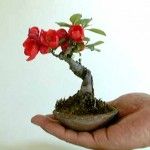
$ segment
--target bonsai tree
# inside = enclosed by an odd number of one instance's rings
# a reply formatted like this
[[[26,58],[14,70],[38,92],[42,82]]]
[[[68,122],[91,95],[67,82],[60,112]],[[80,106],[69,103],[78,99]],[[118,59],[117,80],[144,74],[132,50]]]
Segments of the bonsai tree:
[[[92,18],[82,18],[82,14],[75,14],[70,17],[70,23],[60,22],[56,23],[61,27],[58,30],[50,29],[46,31],[42,29],[40,31],[38,27],[33,27],[29,28],[28,36],[26,40],[25,40],[23,44],[24,50],[24,54],[28,56],[27,61],[31,61],[36,57],[38,53],[45,54],[51,54],[55,57],[61,60],[66,62],[69,66],[70,70],[78,77],[82,79],[81,88],[77,92],[77,93],[67,99],[60,99],[56,104],[54,112],[55,117],[61,122],[66,125],[76,130],[91,130],[97,127],[97,126],[105,124],[109,120],[117,113],[117,110],[110,106],[109,106],[104,102],[95,98],[94,94],[93,79],[91,72],[89,69],[82,65],[81,59],[81,55],[84,50],[88,49],[92,51],[100,51],[97,46],[104,43],[103,41],[97,41],[93,43],[90,43],[90,38],[85,35],[85,31],[90,31],[94,33],[106,36],[105,32],[99,29],[95,28],[90,28],[90,23],[92,20]],[[106,119],[101,119],[96,118],[95,121],[91,120],[91,116],[102,115],[100,116]],[[90,123],[91,126],[97,120],[102,121],[97,123],[94,126],[86,128],[86,125]],[[74,60],[74,56],[77,52],[80,56],[79,60]],[[82,122],[84,116],[89,116],[91,123],[88,119],[83,123]],[[104,117],[105,114],[108,117]]]

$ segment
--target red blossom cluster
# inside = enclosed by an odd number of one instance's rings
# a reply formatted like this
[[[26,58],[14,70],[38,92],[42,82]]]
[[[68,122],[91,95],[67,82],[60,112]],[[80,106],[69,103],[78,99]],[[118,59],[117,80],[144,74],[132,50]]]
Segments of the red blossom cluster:
[[[61,51],[58,56],[60,56],[60,54],[64,54],[67,57],[72,57],[74,53],[80,53],[84,48],[88,49],[92,51],[101,51],[96,47],[99,45],[104,43],[102,40],[92,43],[88,43],[90,42],[90,38],[85,36],[84,31],[88,31],[105,36],[106,36],[105,32],[99,29],[95,28],[89,28],[92,18],[84,18],[83,19],[82,14],[76,13],[78,14],[73,14],[70,18],[70,23],[62,22],[56,22],[61,28],[57,30],[51,29],[50,30],[46,31],[42,29],[40,31],[38,27],[31,27],[28,32],[28,36],[26,40],[23,43],[24,50],[24,54],[28,56],[27,61],[33,60],[39,52],[42,54],[52,53],[56,57],[55,50],[60,47]],[[61,27],[70,28],[67,30]]]
[[[27,61],[33,60],[39,52],[42,54],[46,54],[51,52],[59,47],[61,47],[62,52],[66,53],[68,49],[72,47],[72,45],[74,45],[78,46],[78,51],[80,51],[84,49],[84,41],[83,43],[84,37],[84,28],[80,25],[71,25],[68,31],[62,28],[58,30],[49,29],[48,31],[44,31],[42,28],[41,32],[38,27],[31,27],[28,32],[28,36],[26,40],[25,40],[23,44],[25,56],[26,54],[28,57]]]

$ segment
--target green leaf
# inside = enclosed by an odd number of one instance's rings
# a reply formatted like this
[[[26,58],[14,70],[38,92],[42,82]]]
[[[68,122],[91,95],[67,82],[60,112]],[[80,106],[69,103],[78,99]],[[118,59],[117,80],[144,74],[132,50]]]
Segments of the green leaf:
[[[94,50],[98,52],[101,52],[101,50],[96,48]]]
[[[101,50],[94,47],[96,46],[93,45],[87,45],[86,47],[92,51],[95,51],[100,52]]]
[[[71,20],[72,24],[76,24],[76,22],[79,22],[82,17],[82,15],[78,13],[76,14],[75,14],[70,17],[70,22]]]
[[[94,45],[95,46],[105,43],[102,41],[98,41],[92,44]]]
[[[91,45],[86,45],[86,47],[92,51],[94,51],[95,48],[94,45],[90,44]]]
[[[86,45],[86,47],[90,49],[91,51],[95,51],[93,50],[100,52],[100,50],[94,47],[101,44],[105,42],[101,41],[98,41],[96,42],[95,43]]]
[[[86,29],[93,32],[99,34],[106,36],[105,32],[99,29],[95,28],[90,28],[92,29]]]
[[[92,18],[88,18],[90,19],[87,18],[85,19],[80,19],[80,23],[83,27],[87,27],[90,22],[91,22]]]
[[[63,22],[56,22],[56,24],[57,24],[61,27],[69,27],[71,26],[67,23]]]
[[[98,41],[92,44],[86,45],[89,46],[95,46],[105,43],[102,41]]]
[[[84,41],[85,41],[89,42],[90,40],[90,38],[86,37],[84,37]]]

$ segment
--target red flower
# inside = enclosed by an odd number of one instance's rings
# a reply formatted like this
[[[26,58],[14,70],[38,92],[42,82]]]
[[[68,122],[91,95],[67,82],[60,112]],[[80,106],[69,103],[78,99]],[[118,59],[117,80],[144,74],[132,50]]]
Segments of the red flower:
[[[28,37],[32,39],[38,40],[39,38],[39,31],[38,27],[31,27],[28,32]]]
[[[82,26],[78,25],[72,25],[69,30],[68,32],[71,39],[76,42],[82,42],[84,38],[84,31]]]
[[[23,44],[24,50],[25,55],[29,56],[27,60],[28,61],[33,60],[35,58],[39,51],[39,29],[36,27],[31,27],[28,32],[28,37],[24,42]]]
[[[45,47],[45,49],[48,49],[46,50],[50,49],[54,49],[58,47],[59,43],[59,38],[56,31],[54,30],[49,29],[48,31],[41,30],[40,37],[40,39],[41,45]]]
[[[57,29],[57,34],[59,38],[59,40],[63,39],[67,39],[68,38],[68,34],[66,30],[64,29],[59,29],[58,31]]]
[[[39,49],[41,53],[41,54],[45,54],[49,53],[49,48],[46,46],[42,45],[41,44]]]
[[[35,58],[39,51],[39,47],[37,41],[33,39],[29,38],[27,38],[23,44],[24,48],[24,54],[28,56],[29,56],[27,60],[28,61],[33,60]]]
[[[61,48],[63,52],[67,52],[66,51],[69,47],[69,42],[67,41],[65,42],[64,42],[61,44]]]

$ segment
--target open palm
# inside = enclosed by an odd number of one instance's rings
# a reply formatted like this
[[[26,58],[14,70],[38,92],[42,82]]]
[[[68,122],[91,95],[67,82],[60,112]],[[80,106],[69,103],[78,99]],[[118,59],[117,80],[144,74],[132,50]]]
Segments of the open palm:
[[[32,118],[32,123],[38,125],[42,128],[47,132],[57,137],[70,143],[93,149],[98,149],[103,150],[101,149],[118,150],[123,150],[143,147],[150,146],[150,95],[141,93],[132,93],[130,94],[124,95],[109,103],[110,104],[118,108],[119,112],[119,117],[118,121],[114,124],[104,128],[98,129],[94,131],[90,132],[79,132],[66,128],[59,123],[53,116],[54,115],[36,115],[36,116]]]

